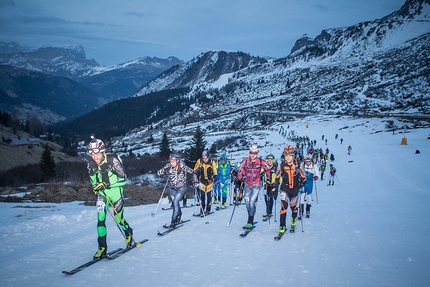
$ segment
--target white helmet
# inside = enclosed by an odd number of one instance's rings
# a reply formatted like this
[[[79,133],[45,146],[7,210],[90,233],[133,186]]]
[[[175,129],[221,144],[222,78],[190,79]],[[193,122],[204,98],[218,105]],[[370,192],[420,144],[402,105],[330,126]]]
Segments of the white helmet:
[[[252,144],[250,148],[249,147],[250,152],[258,153],[259,151],[259,150],[258,146],[256,142],[253,143],[255,144]]]
[[[309,154],[307,154],[304,156],[304,160],[312,160],[312,156]]]

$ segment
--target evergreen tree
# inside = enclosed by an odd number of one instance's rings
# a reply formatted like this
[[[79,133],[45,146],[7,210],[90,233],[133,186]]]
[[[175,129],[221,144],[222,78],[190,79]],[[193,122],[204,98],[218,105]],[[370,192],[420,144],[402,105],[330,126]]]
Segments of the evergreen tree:
[[[210,154],[212,158],[216,158],[217,156],[217,152],[216,145],[217,144],[213,143],[210,148],[209,150],[209,154]]]
[[[169,158],[169,157],[171,153],[169,145],[169,140],[168,140],[166,132],[164,132],[163,135],[160,146],[160,151],[159,153],[162,158]]]
[[[42,181],[46,181],[50,180],[55,179],[56,171],[56,164],[54,158],[51,153],[49,145],[46,145],[42,154],[40,162],[39,161],[39,166],[42,173]]]
[[[198,125],[191,141],[190,147],[186,149],[185,154],[185,163],[190,166],[194,167],[195,162],[200,158],[203,151],[205,150],[207,142],[204,140],[204,136],[203,132],[200,128]]]

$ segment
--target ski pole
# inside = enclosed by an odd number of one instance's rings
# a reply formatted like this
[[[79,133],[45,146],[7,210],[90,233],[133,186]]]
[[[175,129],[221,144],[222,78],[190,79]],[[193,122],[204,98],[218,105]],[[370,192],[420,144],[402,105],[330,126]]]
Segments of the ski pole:
[[[202,206],[202,203],[201,202],[199,190],[198,191],[196,187],[196,190],[198,197],[199,200],[201,213],[203,214],[203,218],[206,219],[206,216]],[[205,224],[209,224],[209,221],[206,221]]]
[[[316,196],[317,206],[319,206],[318,193],[316,181],[314,181]]]
[[[108,211],[112,219],[115,223],[118,228],[125,239],[125,235],[123,231],[120,227],[119,225],[114,218],[113,214],[112,213],[108,207]]]
[[[167,185],[169,181],[169,179],[167,179],[167,180],[162,193],[158,202],[156,209],[154,213],[151,213],[151,215],[153,218],[158,210],[159,206],[161,202],[161,200],[163,196],[166,189]]]
[[[237,205],[237,203],[234,203],[234,207],[231,215],[230,220],[228,224],[229,227],[231,224],[232,219],[235,211],[235,209]]]
[[[274,211],[274,222],[277,222],[276,215],[277,217],[276,213],[277,215],[276,210],[276,203],[277,199],[274,199],[274,204],[275,204],[274,208],[275,206]]]
[[[337,176],[337,174],[335,174],[336,178],[338,181],[339,184],[340,182],[340,181]]]
[[[112,207],[119,220],[122,224],[124,226],[125,224],[121,217],[117,211],[109,197],[105,194],[105,198],[107,199],[109,203]],[[135,246],[140,249],[141,243],[135,241],[135,240],[132,235],[133,234],[130,234],[132,242],[134,242]],[[125,235],[124,233],[124,237],[125,239]]]
[[[301,195],[298,196],[300,196],[299,199],[299,212],[301,215],[300,214],[301,221],[300,219],[301,223],[302,232],[304,232],[303,221],[303,210],[301,200]]]

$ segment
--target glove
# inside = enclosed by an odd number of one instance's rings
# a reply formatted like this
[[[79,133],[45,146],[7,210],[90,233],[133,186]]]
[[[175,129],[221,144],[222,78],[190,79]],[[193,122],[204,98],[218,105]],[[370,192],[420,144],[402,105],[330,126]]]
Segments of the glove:
[[[318,179],[317,175],[316,177],[315,175],[313,178],[314,181],[317,181]]]
[[[208,180],[208,185],[209,185],[213,184],[213,180]]]
[[[101,182],[97,184],[93,189],[94,193],[97,194],[99,190],[103,190],[108,188],[109,186],[110,185],[104,182]]]

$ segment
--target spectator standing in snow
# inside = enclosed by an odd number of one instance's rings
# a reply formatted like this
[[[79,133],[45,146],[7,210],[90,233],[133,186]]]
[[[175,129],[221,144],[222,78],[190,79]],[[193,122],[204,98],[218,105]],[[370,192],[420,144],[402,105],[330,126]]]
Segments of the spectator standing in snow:
[[[292,214],[290,232],[293,233],[295,229],[297,218],[298,211],[297,206],[299,189],[302,187],[302,183],[307,179],[304,173],[294,161],[295,154],[295,150],[293,146],[289,145],[284,148],[285,162],[284,160],[280,165],[279,171],[276,177],[281,186],[279,187],[280,193],[281,206],[280,213],[280,224],[279,233],[284,233],[286,230],[286,220],[288,204],[290,204]]]
[[[328,187],[330,185],[334,185],[334,181],[336,174],[337,170],[336,169],[333,165],[334,164],[330,164],[329,178],[328,185],[327,183]]]
[[[256,210],[256,204],[258,197],[258,192],[262,185],[260,174],[264,171],[266,179],[270,178],[270,169],[264,159],[258,157],[259,149],[256,143],[250,146],[249,157],[243,159],[239,167],[238,175],[238,179],[244,183],[244,195],[247,209],[248,213],[248,218],[247,223],[245,227],[247,229],[252,229],[254,224],[254,217]]]
[[[348,147],[348,155],[350,155],[352,150],[352,148],[350,144]]]
[[[310,218],[310,211],[312,198],[312,194],[314,183],[318,180],[319,176],[319,170],[317,165],[312,162],[312,156],[309,154],[307,154],[304,159],[304,162],[301,163],[301,170],[304,170],[306,176],[306,180],[303,185],[303,189],[300,190],[300,205],[299,209],[300,213],[298,219],[300,220],[303,215],[304,209],[304,204],[306,200],[306,218]]]
[[[186,185],[187,174],[193,174],[193,182],[197,184],[197,179],[193,172],[191,168],[187,166],[180,160],[180,156],[177,154],[171,154],[169,159],[169,163],[167,164],[161,169],[157,171],[157,176],[167,175],[169,176],[168,183],[169,183],[170,195],[172,199],[173,212],[172,214],[171,223],[169,228],[174,229],[181,221],[181,216],[182,214],[180,206],[179,201],[183,199],[186,191],[185,189]]]

